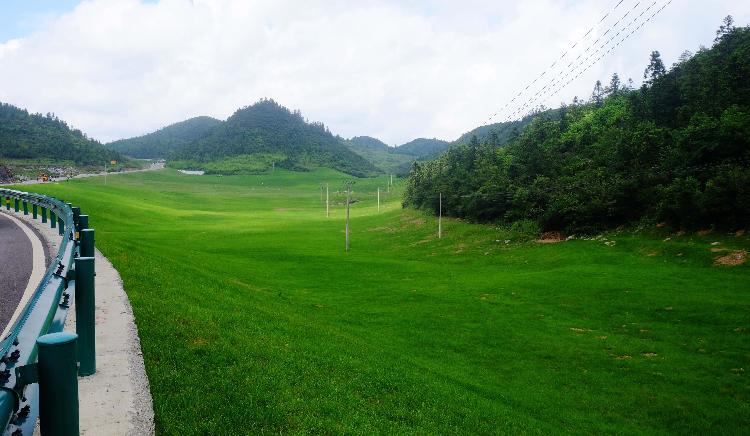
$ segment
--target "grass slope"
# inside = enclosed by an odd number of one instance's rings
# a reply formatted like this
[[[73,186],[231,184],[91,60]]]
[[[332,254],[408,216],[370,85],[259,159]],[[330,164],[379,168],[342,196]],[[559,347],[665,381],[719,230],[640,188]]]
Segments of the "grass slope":
[[[750,284],[748,266],[714,267],[710,241],[732,249],[748,249],[748,238],[725,235],[654,237],[625,233],[606,235],[617,244],[580,240],[548,245],[521,241],[505,230],[447,220],[444,239],[435,239],[435,219],[401,208],[396,194],[386,198],[384,212],[376,213],[374,189],[386,179],[357,180],[352,217],[352,252],[343,253],[343,196],[335,193],[331,218],[326,220],[318,186],[327,181],[334,191],[347,176],[328,170],[232,177],[184,176],[169,170],[111,177],[106,187],[100,179],[90,179],[27,188],[53,194],[81,206],[97,230],[97,244],[121,273],[135,312],[154,400],[157,430],[162,434],[319,433],[591,433],[740,433],[750,425]]]

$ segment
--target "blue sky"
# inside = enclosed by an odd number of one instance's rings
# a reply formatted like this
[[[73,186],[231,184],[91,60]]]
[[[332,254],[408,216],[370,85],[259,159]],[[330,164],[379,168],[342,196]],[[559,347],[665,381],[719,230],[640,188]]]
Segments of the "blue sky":
[[[520,114],[539,104],[552,108],[575,97],[589,98],[596,79],[606,83],[614,72],[639,84],[651,50],[659,50],[668,67],[686,50],[695,51],[702,45],[710,46],[723,17],[731,13],[740,27],[750,24],[750,0],[658,0],[411,0],[0,0],[0,100],[40,113],[52,112],[96,139],[107,141],[143,134],[200,114],[224,119],[237,109],[267,96],[292,109],[299,109],[309,119],[323,122],[335,133],[347,137],[369,134],[395,146],[421,136],[452,140],[487,121],[496,122]],[[564,62],[529,88],[524,87],[579,40],[576,50],[580,53],[631,8],[647,17],[664,5],[664,10],[613,50],[601,49],[604,56],[556,93],[542,92],[545,81],[568,76]],[[509,107],[505,104],[525,88],[529,91]],[[597,26],[586,38],[581,38],[591,26]],[[605,12],[612,13],[597,27]],[[577,60],[575,51],[566,60]]]
[[[77,0],[3,0],[0,6],[0,41],[6,41],[10,39],[22,37],[28,35],[65,12],[72,10],[81,1]]]

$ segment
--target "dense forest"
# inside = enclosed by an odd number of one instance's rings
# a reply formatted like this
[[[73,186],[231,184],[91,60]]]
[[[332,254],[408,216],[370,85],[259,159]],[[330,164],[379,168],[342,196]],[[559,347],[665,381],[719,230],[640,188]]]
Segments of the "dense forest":
[[[438,212],[438,195],[442,193],[443,214],[484,222],[510,223],[524,221],[541,229],[571,232],[591,232],[641,221],[664,222],[675,228],[694,229],[713,227],[720,229],[746,228],[750,220],[750,28],[733,28],[731,17],[727,17],[710,49],[702,48],[694,55],[686,51],[671,68],[666,69],[658,52],[652,52],[642,87],[636,90],[624,85],[615,74],[607,87],[598,82],[590,99],[537,115],[517,137],[512,137],[506,146],[499,148],[497,134],[491,134],[481,142],[475,135],[464,145],[453,147],[435,161],[413,165],[405,195],[405,204]]]
[[[53,114],[31,114],[25,110],[9,104],[0,103],[0,157],[14,159],[49,159],[74,162],[80,165],[101,165],[107,161],[121,159],[120,154],[104,147],[97,141],[87,138],[85,134],[78,130],[72,128]]]
[[[213,128],[222,123],[218,120],[207,116],[200,116],[176,123],[142,136],[115,141],[107,144],[107,147],[132,157],[148,159],[159,158],[165,158],[180,148],[204,136]]]
[[[252,160],[253,171],[258,171],[258,163],[269,162],[268,156],[278,156],[278,161],[274,160],[276,166],[293,170],[305,170],[319,166],[332,168],[359,177],[374,175],[378,170],[368,161],[354,152],[335,136],[321,123],[308,123],[298,111],[293,112],[269,99],[264,99],[250,106],[239,109],[225,121],[210,130],[203,136],[175,150],[169,158],[190,162],[195,166],[201,167],[206,163],[230,160],[235,162]]]

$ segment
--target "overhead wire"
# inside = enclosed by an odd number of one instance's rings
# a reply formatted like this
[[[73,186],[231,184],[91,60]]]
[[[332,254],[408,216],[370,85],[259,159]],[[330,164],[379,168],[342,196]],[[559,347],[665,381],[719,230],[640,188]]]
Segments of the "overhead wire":
[[[553,61],[541,74],[528,83],[509,101],[502,107],[488,118],[483,125],[487,125],[490,121],[500,114],[509,106],[522,96],[527,89],[547,74],[551,72],[557,64],[563,60],[568,54],[572,50],[580,43],[584,40],[613,12],[626,0],[615,0],[611,3],[615,6],[610,6],[597,24],[593,26],[560,56]]]
[[[506,118],[506,122],[512,120],[517,116],[522,114],[533,106],[540,98],[550,98],[557,94],[574,80],[580,76],[632,35],[636,31],[641,28],[673,1],[668,0],[665,4],[637,26],[629,33],[626,31],[632,26],[652,9],[661,0],[654,0],[649,6],[642,10],[640,14],[635,17],[627,24],[620,29],[585,58],[581,63],[564,75],[556,79],[548,86],[553,92],[546,94],[542,93],[547,87],[539,91],[533,98],[517,109]],[[616,43],[610,46],[610,45],[617,37],[625,31],[625,36]],[[622,17],[618,22],[621,22],[632,10]],[[595,58],[590,64],[586,64],[591,58]],[[570,77],[567,82],[564,81]]]

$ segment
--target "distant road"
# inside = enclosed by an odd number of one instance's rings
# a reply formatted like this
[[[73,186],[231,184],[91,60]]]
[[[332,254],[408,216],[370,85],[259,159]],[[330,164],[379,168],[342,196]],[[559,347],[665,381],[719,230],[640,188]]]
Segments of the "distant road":
[[[38,180],[29,180],[21,182],[9,183],[4,185],[28,185],[53,182],[64,181],[71,179],[76,179],[101,176],[105,176],[104,171],[99,173],[93,173],[79,174],[70,178],[66,177],[51,178],[48,182],[42,182]],[[152,163],[150,167],[145,169],[114,172],[107,173],[108,176],[111,176],[120,174],[141,172],[165,169],[165,163]],[[1,187],[4,184],[0,184]]]
[[[23,230],[6,216],[0,213],[0,265],[2,265],[2,278],[0,282],[0,331],[1,333],[11,318],[27,286],[33,268],[33,254],[31,242]]]

